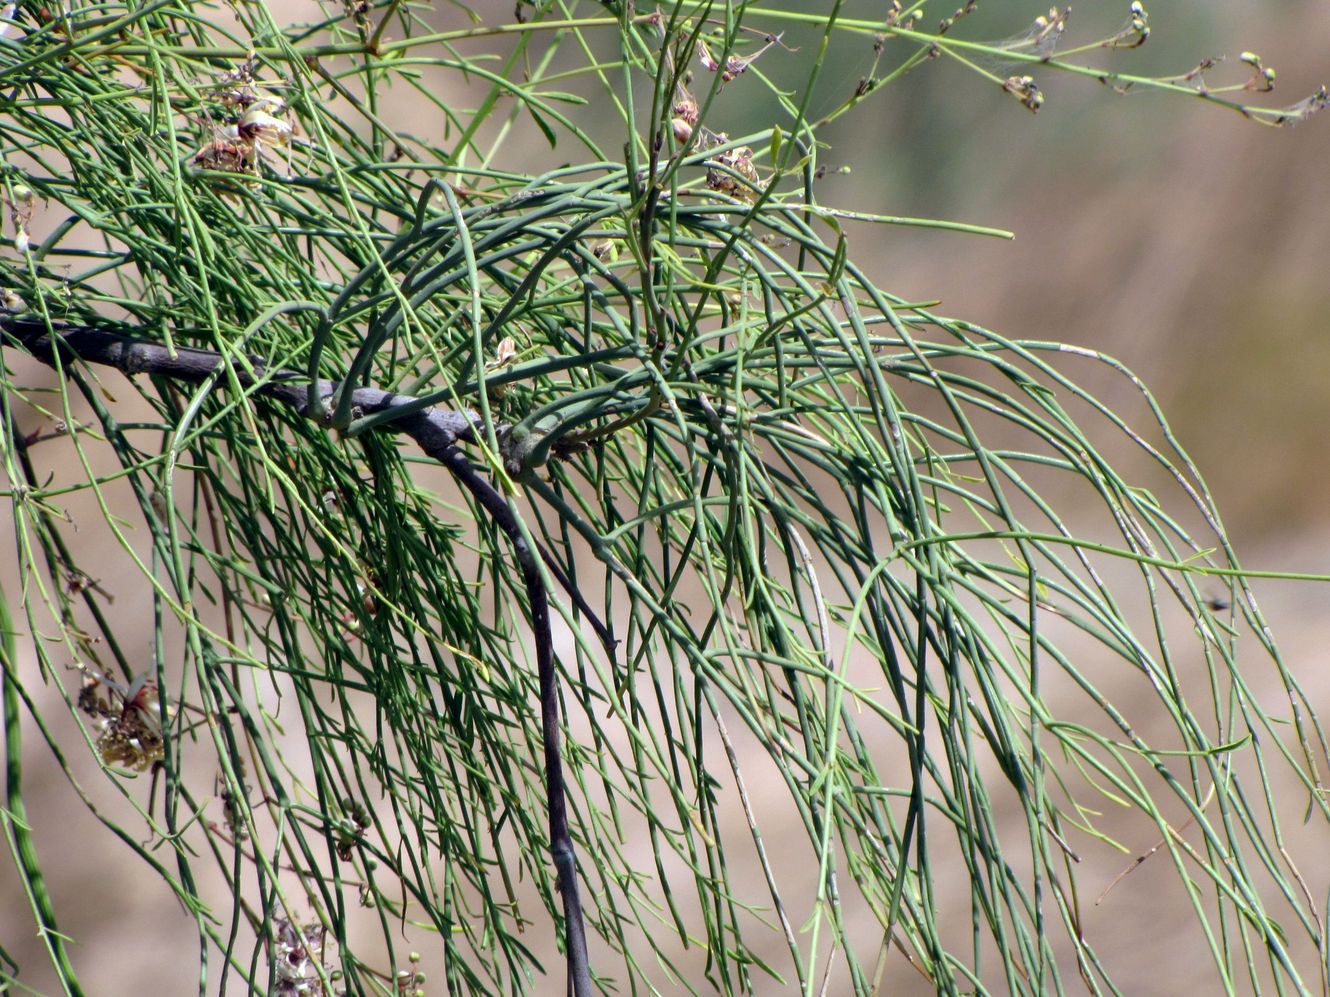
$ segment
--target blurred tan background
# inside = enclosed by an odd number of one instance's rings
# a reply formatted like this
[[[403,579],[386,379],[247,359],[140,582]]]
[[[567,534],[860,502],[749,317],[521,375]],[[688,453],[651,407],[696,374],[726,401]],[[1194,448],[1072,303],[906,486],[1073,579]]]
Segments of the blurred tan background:
[[[1088,79],[1041,73],[1047,103],[1038,116],[957,65],[941,59],[906,77],[819,136],[832,146],[822,161],[852,170],[822,182],[821,201],[866,211],[949,218],[1013,230],[1013,243],[911,229],[854,229],[851,251],[884,287],[910,300],[944,299],[938,311],[967,318],[1016,338],[1065,340],[1114,353],[1154,389],[1177,434],[1204,472],[1243,560],[1250,567],[1330,573],[1330,462],[1325,458],[1330,427],[1330,112],[1293,130],[1265,128],[1202,102],[1141,92],[1122,97]],[[73,956],[91,994],[185,994],[198,989],[192,924],[175,901],[88,815],[29,728],[25,795],[63,930],[77,940]],[[1320,0],[1156,0],[1148,5],[1154,35],[1141,51],[1114,55],[1114,64],[1141,73],[1184,72],[1208,55],[1229,57],[1210,77],[1216,82],[1244,79],[1237,53],[1254,50],[1279,71],[1274,102],[1292,104],[1330,80],[1330,5]],[[1150,876],[1135,876],[1116,888],[1113,910],[1096,914],[1096,929],[1108,932],[1127,994],[1189,993],[1194,967],[1167,917],[1161,922]],[[1292,668],[1307,679],[1317,708],[1330,713],[1326,655],[1330,586],[1270,582],[1257,589]],[[25,968],[24,982],[42,993],[51,984],[11,864],[0,860],[0,942]],[[1005,0],[975,15],[973,37],[998,38],[1023,29],[1041,5]],[[872,62],[867,44],[838,52],[823,81],[826,106],[853,87]],[[1127,3],[1091,1],[1076,6],[1070,30],[1079,38],[1121,24]],[[135,612],[145,598],[133,569],[110,556],[101,583],[117,593],[117,611]],[[729,128],[735,134],[762,126],[760,106],[748,108]],[[13,551],[13,524],[0,518],[0,550]],[[461,24],[457,11],[442,7],[440,25]],[[12,603],[18,590],[6,569],[0,579]],[[886,5],[864,3],[852,13],[879,12]],[[893,977],[899,992],[913,992],[907,977]]]

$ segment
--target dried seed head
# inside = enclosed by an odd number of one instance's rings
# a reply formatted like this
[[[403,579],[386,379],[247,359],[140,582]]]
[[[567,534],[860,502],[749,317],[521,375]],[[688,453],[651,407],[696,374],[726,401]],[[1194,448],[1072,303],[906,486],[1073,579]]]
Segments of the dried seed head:
[[[751,202],[756,200],[761,184],[757,170],[752,161],[753,151],[747,147],[740,147],[717,155],[715,161],[749,182],[744,184],[725,170],[713,167],[708,170],[707,185],[710,189],[743,200]]]

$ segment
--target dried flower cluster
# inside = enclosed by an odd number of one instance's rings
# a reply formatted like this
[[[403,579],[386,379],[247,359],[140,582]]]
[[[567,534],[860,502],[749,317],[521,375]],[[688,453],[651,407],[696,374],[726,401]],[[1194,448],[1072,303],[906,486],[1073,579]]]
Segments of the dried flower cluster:
[[[294,127],[288,119],[288,110],[284,100],[259,86],[253,79],[249,67],[245,66],[223,77],[219,84],[217,100],[230,116],[229,124],[215,129],[214,137],[195,153],[193,164],[202,169],[224,173],[249,174],[257,172],[260,158],[265,151],[290,145],[294,134]]]
[[[1055,6],[1049,9],[1049,13],[1036,18],[1033,25],[1033,32],[1028,45],[1043,57],[1051,56],[1060,41],[1070,14],[1070,7],[1060,9]]]
[[[715,155],[715,165],[708,168],[705,185],[711,190],[752,204],[764,187],[753,161],[753,149],[740,147]],[[746,71],[754,61],[773,46],[781,43],[779,35],[767,35],[761,49],[746,58],[730,56],[722,67],[703,41],[698,43],[699,59],[704,68],[720,75],[722,82],[729,83]],[[699,126],[700,112],[698,103],[684,85],[679,84],[671,109],[671,126],[676,141],[682,144],[692,139]],[[702,127],[699,145],[704,148],[722,145],[729,139],[725,133],[713,133]]]
[[[1127,26],[1123,29],[1107,43],[1107,47],[1118,48],[1134,48],[1139,47],[1145,43],[1149,36],[1148,14],[1140,0],[1133,0],[1130,6],[1130,16]]]
[[[901,0],[893,0],[887,13],[885,23],[888,28],[899,28],[905,30],[913,30],[918,20],[917,4],[912,4],[908,13],[906,11]]]
[[[322,968],[322,962],[325,931],[321,925],[315,924],[299,927],[286,918],[276,917],[272,921],[269,955],[275,984],[271,991],[272,997],[331,997],[331,992],[323,985],[326,973]]]
[[[739,147],[717,155],[714,160],[720,166],[708,168],[707,185],[711,190],[742,200],[750,202],[755,201],[761,188],[761,183],[757,170],[752,161],[753,151],[747,147]],[[738,174],[746,183],[739,180],[732,174]]]
[[[723,66],[717,61],[704,41],[698,41],[698,50],[699,58],[704,68],[712,72],[719,72],[722,82],[728,83],[747,71],[751,64],[773,46],[780,43],[781,35],[767,35],[763,47],[748,57],[741,57],[734,55],[728,56]]]
[[[687,142],[692,136],[694,130],[699,122],[700,112],[697,101],[681,85],[672,106],[672,130],[677,142],[681,145]]]
[[[96,743],[99,754],[105,764],[142,772],[164,756],[164,745],[157,683],[146,673],[139,676],[127,687],[103,676],[94,675],[90,670],[84,669],[85,681],[78,698],[79,708],[87,715],[96,718],[101,728]],[[101,694],[104,688],[110,695]]]
[[[1032,77],[1028,76],[1013,76],[1006,79],[1002,84],[1003,90],[1018,98],[1024,106],[1032,112],[1037,112],[1043,104],[1044,99],[1042,92]]]

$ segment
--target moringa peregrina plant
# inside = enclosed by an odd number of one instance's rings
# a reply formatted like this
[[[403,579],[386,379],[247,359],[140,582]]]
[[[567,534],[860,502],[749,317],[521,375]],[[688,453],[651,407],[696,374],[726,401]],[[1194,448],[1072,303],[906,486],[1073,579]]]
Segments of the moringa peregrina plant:
[[[1276,76],[1254,53],[1156,78],[1128,72],[1151,27],[1141,2],[1108,35],[1080,37],[1064,6],[1001,42],[975,40],[982,3],[894,2],[863,20],[848,4],[531,2],[439,5],[370,0],[292,9],[258,0],[8,6],[0,46],[0,175],[9,226],[0,265],[0,439],[17,552],[1,598],[8,840],[56,980],[70,994],[85,987],[44,873],[47,829],[24,820],[24,777],[58,767],[124,851],[196,926],[200,993],[364,994],[537,992],[658,992],[876,993],[909,980],[945,993],[1116,992],[1083,914],[1107,884],[1078,877],[1084,857],[1123,850],[1111,812],[1127,812],[1194,909],[1214,991],[1316,992],[1328,986],[1318,853],[1288,846],[1282,828],[1305,819],[1324,848],[1323,729],[1273,642],[1200,476],[1133,374],[1103,353],[996,333],[885,291],[855,249],[855,231],[874,223],[1005,237],[1006,232],[822,202],[826,124],[890,96],[902,75],[946,59],[1037,112],[1051,74],[1194,97],[1269,125],[1295,124],[1329,102],[1324,89],[1290,107],[1259,106]],[[1070,375],[1075,363],[1128,379],[1146,401],[1146,425],[1130,423]],[[871,72],[827,99],[835,52],[870,58]],[[1157,495],[1117,470],[1130,447],[1169,488]],[[111,560],[133,567],[134,588],[106,589]],[[31,970],[0,951],[0,976],[21,986]],[[43,685],[59,690],[62,718],[39,705]]]

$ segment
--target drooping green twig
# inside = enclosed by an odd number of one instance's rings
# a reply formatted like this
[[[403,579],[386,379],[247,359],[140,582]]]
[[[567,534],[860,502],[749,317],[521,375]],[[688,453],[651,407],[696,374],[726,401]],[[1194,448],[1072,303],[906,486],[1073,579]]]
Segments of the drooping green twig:
[[[458,444],[472,438],[476,421],[471,413],[412,406],[408,414],[383,426],[411,437],[426,454],[444,463],[511,542],[525,584],[537,661],[551,855],[556,869],[565,913],[569,992],[574,997],[591,997],[592,986],[573,841],[568,827],[566,787],[560,750],[561,724],[548,598],[536,549],[528,542],[512,509],[497,489],[476,470]],[[42,321],[20,318],[2,318],[0,330],[42,361],[55,366],[77,361],[114,367],[129,376],[147,374],[185,383],[200,383],[221,374],[226,360],[214,351],[182,347],[173,349],[151,341],[86,326],[55,326],[55,337]],[[311,396],[327,400],[339,387],[337,382],[325,380],[311,384],[298,372],[265,370],[255,357],[251,368],[234,372],[240,384],[260,396],[305,413]],[[365,415],[411,405],[413,398],[370,386],[351,391],[351,405]],[[575,597],[611,649],[613,644],[607,628],[593,616],[579,594]],[[64,954],[55,933],[53,953]]]

